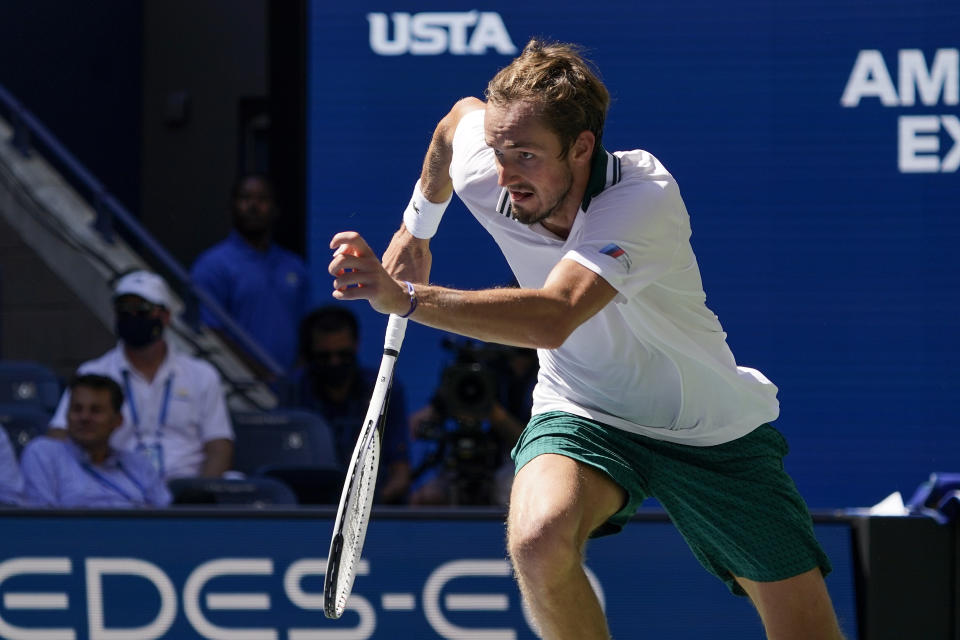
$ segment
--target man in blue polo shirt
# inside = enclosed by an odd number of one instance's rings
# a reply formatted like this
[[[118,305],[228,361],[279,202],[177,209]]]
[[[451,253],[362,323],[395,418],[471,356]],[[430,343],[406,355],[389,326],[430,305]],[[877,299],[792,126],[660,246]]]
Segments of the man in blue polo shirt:
[[[39,437],[27,444],[20,458],[24,482],[24,504],[31,506],[76,508],[81,507],[157,507],[170,505],[171,494],[148,458],[136,452],[114,449],[110,444],[110,437],[122,423],[123,393],[118,383],[109,377],[93,374],[76,376],[70,384],[69,406],[67,412],[67,439]]]
[[[250,174],[241,177],[235,185],[232,194],[233,230],[226,239],[203,252],[194,264],[191,275],[195,282],[211,294],[249,335],[254,338],[281,367],[288,369],[294,365],[297,352],[297,327],[307,309],[308,299],[307,268],[299,256],[274,244],[272,240],[273,226],[278,215],[272,183],[268,177],[260,174]],[[233,344],[237,341],[225,332],[222,323],[206,309],[201,309],[201,320]],[[265,370],[248,356],[248,360],[260,374]]]

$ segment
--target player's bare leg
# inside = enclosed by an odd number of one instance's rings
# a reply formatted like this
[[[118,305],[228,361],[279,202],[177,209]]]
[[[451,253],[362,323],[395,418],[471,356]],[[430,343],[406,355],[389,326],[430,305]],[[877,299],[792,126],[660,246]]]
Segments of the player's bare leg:
[[[608,640],[610,636],[602,609],[582,567],[584,547],[589,534],[622,506],[625,498],[624,491],[603,473],[564,456],[545,453],[533,459],[520,470],[513,484],[508,522],[508,548],[521,591],[544,640]]]
[[[747,593],[759,612],[769,640],[843,640],[832,604],[820,570],[816,568],[810,571],[788,579],[774,582],[759,582],[737,577],[738,581]]]

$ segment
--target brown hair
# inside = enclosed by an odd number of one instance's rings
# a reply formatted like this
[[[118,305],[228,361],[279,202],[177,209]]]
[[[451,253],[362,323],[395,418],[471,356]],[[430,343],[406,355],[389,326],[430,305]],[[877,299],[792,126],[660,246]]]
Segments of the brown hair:
[[[124,400],[124,394],[119,384],[111,378],[106,376],[95,374],[78,374],[69,381],[68,386],[71,392],[79,388],[88,388],[97,391],[101,391],[105,390],[109,392],[112,409],[118,413],[121,412]]]
[[[542,41],[534,37],[525,47],[522,53],[507,66],[497,73],[488,85],[485,94],[487,101],[500,106],[521,100],[535,104],[544,124],[559,136],[563,149],[561,157],[565,156],[581,132],[587,130],[593,132],[596,138],[595,152],[599,148],[610,97],[593,64],[584,58],[579,47],[572,44]]]
[[[345,306],[331,304],[316,308],[303,318],[299,326],[299,353],[305,359],[309,357],[314,334],[319,333],[324,334],[338,332],[345,329],[349,330],[354,340],[358,340],[359,332],[358,321],[354,313]]]

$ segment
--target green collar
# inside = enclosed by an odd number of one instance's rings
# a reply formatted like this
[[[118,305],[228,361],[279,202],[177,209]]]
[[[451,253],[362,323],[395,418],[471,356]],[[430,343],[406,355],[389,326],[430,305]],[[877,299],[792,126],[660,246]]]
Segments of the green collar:
[[[620,182],[620,159],[607,151],[600,144],[591,161],[591,173],[580,209],[586,212],[592,199],[606,188]]]

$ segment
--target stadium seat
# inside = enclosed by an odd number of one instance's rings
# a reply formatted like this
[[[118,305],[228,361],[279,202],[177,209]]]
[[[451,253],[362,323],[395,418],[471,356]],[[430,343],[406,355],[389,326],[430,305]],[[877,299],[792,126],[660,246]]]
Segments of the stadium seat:
[[[6,431],[10,441],[18,458],[23,448],[32,438],[45,433],[51,416],[49,412],[39,407],[30,405],[8,404],[0,406],[0,424]]]
[[[206,504],[235,506],[240,505],[259,507],[270,505],[297,505],[297,500],[293,491],[281,481],[270,478],[253,477],[242,479],[210,478],[182,478],[170,480],[168,484],[173,498],[173,504],[181,505],[190,504]]]
[[[276,479],[288,485],[295,493],[300,504],[338,504],[345,475],[344,471],[338,467],[305,466],[285,465],[269,465],[258,470],[257,475],[261,477]]]
[[[50,369],[38,363],[26,361],[0,360],[0,405],[27,405],[40,408],[52,414],[56,409],[61,393],[61,381]]]
[[[249,475],[271,478],[282,481],[294,491],[300,504],[334,504],[338,502],[344,473],[337,458],[331,431],[325,420],[317,414],[297,409],[279,409],[269,412],[252,412],[236,413],[232,415],[235,434],[235,469]]]
[[[234,469],[250,476],[262,468],[275,465],[329,468],[339,468],[337,457],[330,428],[321,416],[307,411],[284,409],[267,412],[236,412],[231,415],[235,434]]]

